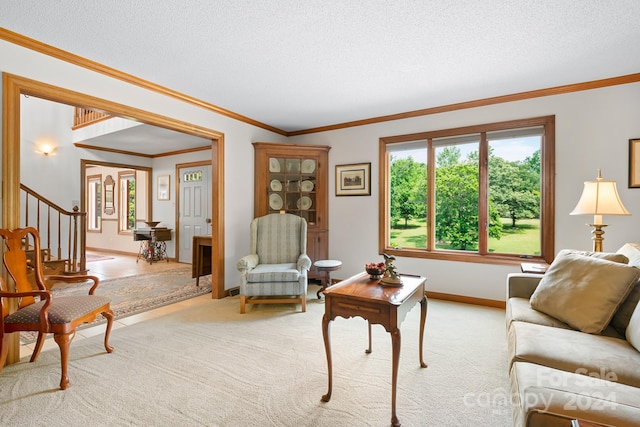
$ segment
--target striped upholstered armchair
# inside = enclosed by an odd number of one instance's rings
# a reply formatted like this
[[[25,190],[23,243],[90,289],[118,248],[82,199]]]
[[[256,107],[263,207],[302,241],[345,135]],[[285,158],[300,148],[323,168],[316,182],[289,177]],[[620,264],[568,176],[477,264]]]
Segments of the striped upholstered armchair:
[[[311,261],[306,253],[307,241],[307,224],[304,218],[290,214],[270,214],[265,216],[253,219],[250,226],[251,244],[251,253],[238,261],[237,267],[240,272],[240,312],[245,313],[245,304],[290,303],[301,303],[302,312],[306,312],[307,273],[311,266]]]

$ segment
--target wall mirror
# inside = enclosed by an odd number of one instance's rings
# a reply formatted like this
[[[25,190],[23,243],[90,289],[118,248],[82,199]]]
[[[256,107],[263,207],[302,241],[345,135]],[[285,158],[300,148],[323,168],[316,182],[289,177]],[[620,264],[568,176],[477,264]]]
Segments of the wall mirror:
[[[170,200],[170,175],[159,175],[157,179],[157,200]]]
[[[114,188],[115,182],[112,176],[108,175],[105,180],[104,185],[105,197],[104,206],[104,213],[107,215],[112,215],[115,213],[114,200]]]

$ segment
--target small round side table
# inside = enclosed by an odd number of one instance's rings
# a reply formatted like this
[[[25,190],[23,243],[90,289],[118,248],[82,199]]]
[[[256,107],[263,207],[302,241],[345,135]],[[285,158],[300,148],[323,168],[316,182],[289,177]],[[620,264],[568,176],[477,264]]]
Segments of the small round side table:
[[[317,295],[318,299],[321,299],[320,295],[327,287],[331,286],[330,272],[335,271],[340,269],[342,265],[342,262],[338,260],[319,260],[314,262],[314,267],[319,271],[325,273],[325,277],[322,283],[322,289],[318,290]]]

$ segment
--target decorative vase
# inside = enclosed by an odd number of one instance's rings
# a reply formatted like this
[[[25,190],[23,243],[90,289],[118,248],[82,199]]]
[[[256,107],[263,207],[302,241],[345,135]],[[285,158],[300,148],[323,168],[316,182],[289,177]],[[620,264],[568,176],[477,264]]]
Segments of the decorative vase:
[[[379,280],[381,279],[384,272],[383,270],[377,269],[366,269],[366,272],[370,275],[370,279],[373,280]]]

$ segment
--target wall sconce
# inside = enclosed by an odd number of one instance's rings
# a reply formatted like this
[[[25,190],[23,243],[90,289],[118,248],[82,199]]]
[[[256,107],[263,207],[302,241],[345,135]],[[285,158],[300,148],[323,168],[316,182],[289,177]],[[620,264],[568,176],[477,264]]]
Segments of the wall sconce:
[[[593,248],[593,252],[602,252],[603,232],[602,228],[608,226],[602,223],[602,215],[632,215],[626,209],[622,203],[618,194],[615,181],[603,180],[601,174],[601,170],[598,168],[598,173],[597,180],[584,182],[583,192],[576,206],[570,215],[594,215],[594,220],[593,224],[586,224],[593,227],[592,233],[594,236],[592,239],[594,243]]]
[[[36,142],[36,151],[41,154],[47,156],[55,154],[57,147],[55,141],[48,138],[42,138],[41,140]]]
[[[47,156],[53,152],[55,148],[51,144],[47,143],[43,143],[45,144],[41,144],[40,148],[40,152],[46,156]]]

